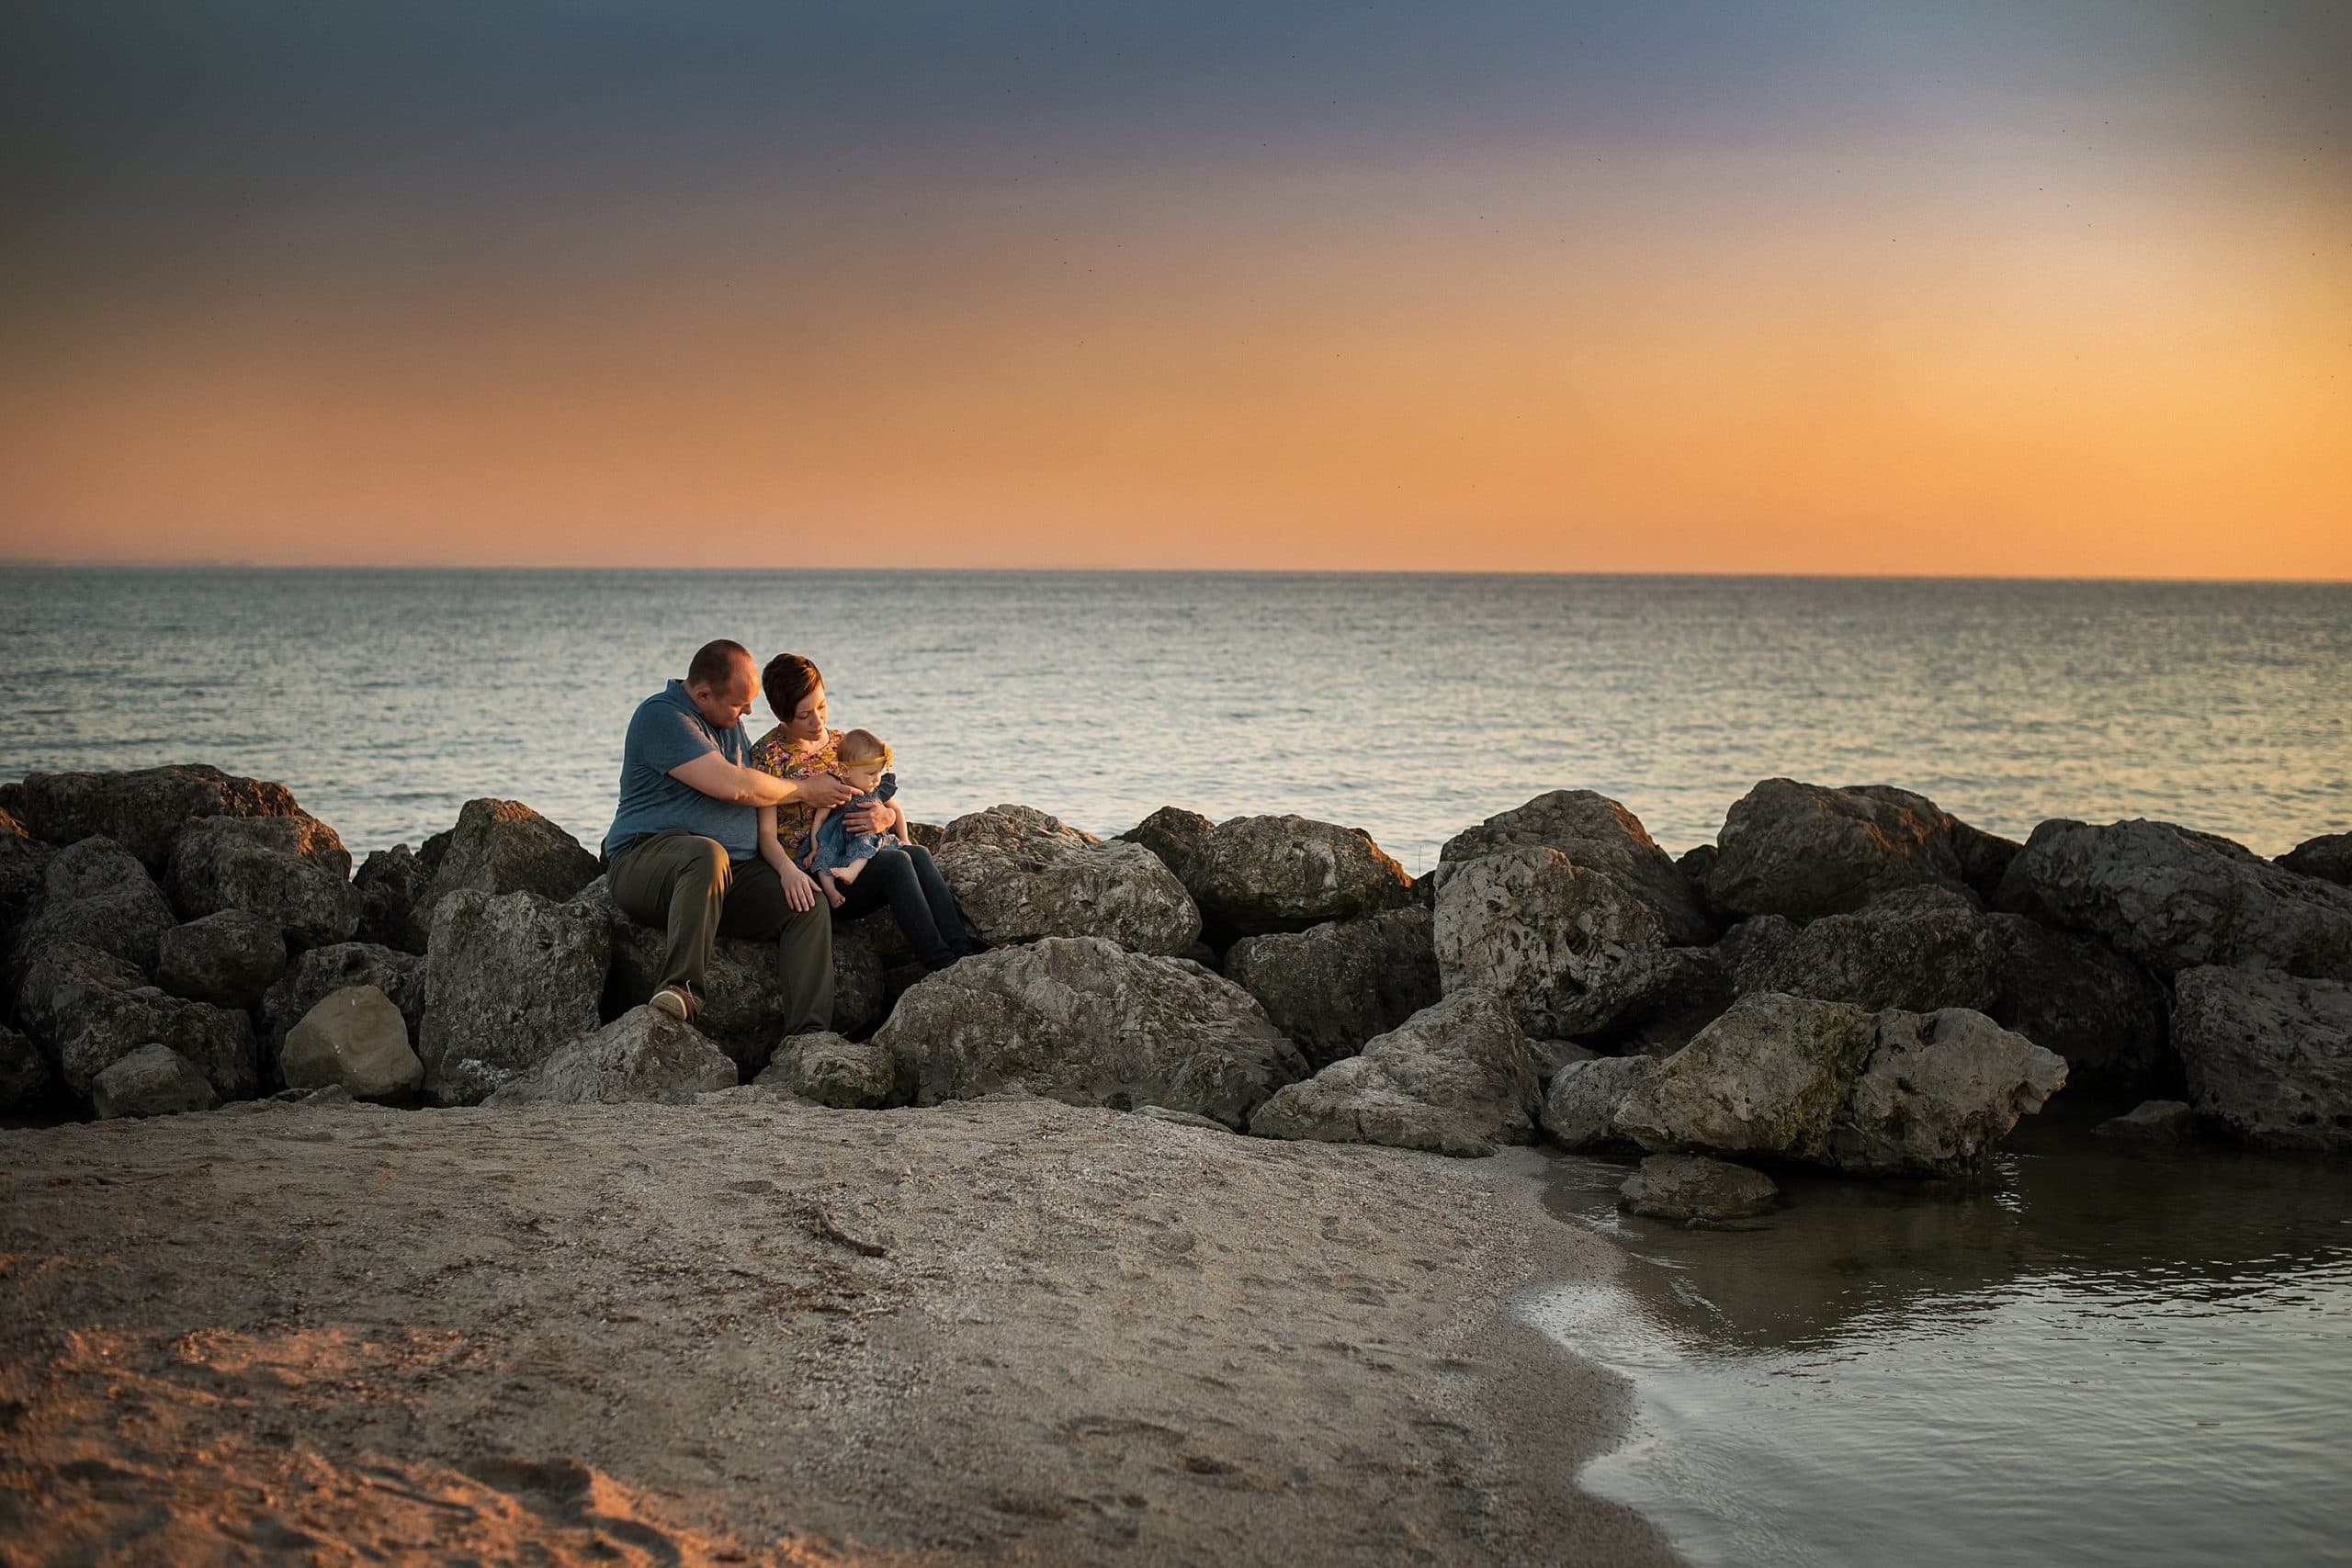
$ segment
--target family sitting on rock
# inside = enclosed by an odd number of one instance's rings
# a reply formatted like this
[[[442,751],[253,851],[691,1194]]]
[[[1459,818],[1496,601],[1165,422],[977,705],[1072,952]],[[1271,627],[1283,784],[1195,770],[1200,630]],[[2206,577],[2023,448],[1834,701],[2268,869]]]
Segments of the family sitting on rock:
[[[778,655],[761,671],[741,644],[720,638],[697,649],[685,674],[638,705],[625,735],[617,810],[602,849],[613,899],[634,921],[665,931],[665,956],[651,1006],[684,1021],[694,1021],[717,937],[777,941],[779,975],[791,1009],[786,1034],[830,1029],[833,1011],[832,920],[868,917],[886,904],[921,962],[933,972],[977,950],[928,852],[909,840],[887,746],[869,731],[830,729],[824,684],[815,663],[797,654]],[[779,723],[754,744],[742,721],[761,691]]]

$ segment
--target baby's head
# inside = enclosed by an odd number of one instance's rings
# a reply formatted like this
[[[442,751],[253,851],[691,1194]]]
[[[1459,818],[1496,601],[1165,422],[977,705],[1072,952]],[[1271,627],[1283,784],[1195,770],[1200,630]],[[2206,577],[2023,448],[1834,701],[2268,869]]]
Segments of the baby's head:
[[[876,736],[863,728],[846,732],[835,751],[840,771],[845,781],[863,791],[875,788],[892,761],[890,749]]]

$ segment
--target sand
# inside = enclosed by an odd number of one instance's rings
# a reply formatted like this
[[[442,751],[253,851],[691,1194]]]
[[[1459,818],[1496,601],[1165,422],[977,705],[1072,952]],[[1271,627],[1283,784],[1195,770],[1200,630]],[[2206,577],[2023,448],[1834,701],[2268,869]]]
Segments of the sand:
[[[1614,1266],[1609,1245],[1545,1213],[1532,1153],[1464,1163],[1389,1150],[1259,1141],[1143,1117],[1013,1099],[888,1112],[833,1111],[745,1089],[696,1105],[414,1111],[267,1103],[168,1119],[0,1133],[0,1562],[1646,1562],[1668,1555],[1642,1519],[1572,1490],[1575,1467],[1623,1429],[1628,1391],[1517,1322],[1509,1306],[1534,1280],[1595,1277]]]

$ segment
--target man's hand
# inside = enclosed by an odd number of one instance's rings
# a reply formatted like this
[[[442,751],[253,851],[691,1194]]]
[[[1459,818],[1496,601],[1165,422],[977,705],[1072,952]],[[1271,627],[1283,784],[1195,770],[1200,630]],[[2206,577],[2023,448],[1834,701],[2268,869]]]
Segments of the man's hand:
[[[806,912],[814,907],[817,896],[817,884],[797,865],[788,863],[779,869],[778,874],[788,907],[796,912]]]
[[[857,790],[841,779],[830,773],[819,773],[795,779],[798,788],[797,798],[809,806],[829,808],[840,806],[855,796]]]

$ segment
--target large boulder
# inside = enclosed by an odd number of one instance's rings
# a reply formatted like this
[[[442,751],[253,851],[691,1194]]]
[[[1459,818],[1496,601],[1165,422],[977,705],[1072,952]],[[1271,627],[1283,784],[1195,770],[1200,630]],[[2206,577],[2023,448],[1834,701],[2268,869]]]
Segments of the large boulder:
[[[1235,818],[1216,824],[1195,842],[1182,843],[1169,814],[1161,812],[1135,830],[1139,842],[1166,842],[1182,868],[1171,866],[1205,919],[1221,932],[1246,935],[1304,930],[1315,924],[1365,916],[1415,903],[1414,880],[1363,831],[1290,815]]]
[[[1670,943],[1703,946],[1715,936],[1714,924],[1682,869],[1652,840],[1638,818],[1617,801],[1588,790],[1561,790],[1547,793],[1454,836],[1440,851],[1440,864],[1472,860],[1507,849],[1543,847],[1559,850],[1578,866],[1608,872],[1652,904]]]
[[[1555,1021],[1574,1042],[1609,1053],[1666,1056],[1681,1047],[1729,1006],[1737,992],[1723,959],[1714,950],[1689,948],[1636,948],[1589,978],[1588,989],[1558,1011]]]
[[[1971,898],[1944,887],[1923,885],[1881,895],[1855,912],[1822,916],[1801,927],[1777,915],[1746,920],[1724,943],[1724,955],[1739,992],[1770,991],[1853,1004],[1872,1011],[1894,1007],[1916,1011],[1956,1007],[1985,1011],[1998,994],[2004,951],[2000,938]]]
[[[1148,1103],[1206,1115],[1237,1131],[1272,1092],[1306,1073],[1306,1060],[1245,990],[1192,961],[1134,953],[1100,937],[1055,938],[973,956],[910,987],[875,1039],[894,1055],[899,1093],[926,1105],[1002,1091],[1027,1092],[1072,1103],[1130,1110]]]
[[[791,1036],[779,1047],[769,1066],[758,1074],[753,1083],[838,1109],[874,1109],[891,1104],[896,1093],[896,1068],[890,1050],[879,1042],[854,1042],[834,1032]]]
[[[96,834],[113,839],[152,869],[162,869],[181,829],[191,820],[211,818],[290,817],[300,813],[294,796],[284,785],[230,775],[208,764],[182,764],[120,773],[33,773],[23,781],[21,820],[34,836],[57,844],[69,844]]]
[[[166,1045],[148,1043],[116,1061],[96,1076],[92,1087],[93,1109],[99,1119],[160,1116],[212,1109],[220,1102],[213,1086],[198,1066]]]
[[[648,1006],[639,1006],[584,1038],[560,1046],[528,1072],[508,1080],[485,1101],[494,1107],[537,1104],[620,1103],[644,1101],[672,1104],[688,1103],[700,1094],[735,1087],[739,1079],[734,1063],[694,1028]]]
[[[2352,886],[2352,830],[2313,837],[2277,859],[2277,864],[2299,874],[2314,877],[2342,886]]]
[[[284,973],[289,961],[286,944],[277,926],[264,917],[241,909],[225,909],[164,931],[158,945],[156,973],[159,984],[177,996],[247,1010],[257,1007],[270,986]]]
[[[1657,1070],[1658,1060],[1645,1055],[1596,1057],[1562,1066],[1548,1080],[1540,1110],[1540,1122],[1544,1131],[1564,1148],[1578,1152],[1614,1151],[1638,1146],[1618,1125],[1618,1114],[1631,1092]]]
[[[48,865],[57,852],[52,846],[28,836],[11,818],[0,823],[0,955],[12,950],[19,928],[37,908],[42,895]]]
[[[2352,980],[2352,889],[2284,869],[2224,838],[2160,822],[2136,818],[2102,827],[2062,819],[2041,823],[2010,869],[1999,899],[2004,908],[2040,908],[2061,925],[2091,934],[2163,975],[2208,964],[2267,966],[2311,977]]]
[[[1476,1158],[1491,1153],[1498,1145],[1532,1141],[1542,1088],[1533,1059],[1508,1006],[1487,993],[1468,989],[1452,994],[1314,1077],[1279,1089],[1250,1118],[1250,1130],[1254,1135],[1329,1142],[1369,1143]]]
[[[1226,953],[1223,972],[1256,998],[1272,1021],[1294,1040],[1311,1066],[1318,1069],[1359,1051],[1366,1041],[1395,1029],[1441,997],[1430,911],[1415,907],[1313,927],[1305,931],[1270,933],[1240,939]]]
[[[1736,918],[1776,913],[1801,921],[1859,908],[1878,895],[1913,886],[1939,886],[1984,895],[1994,887],[2018,846],[1955,819],[1925,797],[1884,784],[1833,788],[1778,778],[1761,782],[1729,809],[1708,879],[1708,899],[1718,909]]]
[[[443,900],[435,912],[425,969],[425,1000],[418,1052],[425,1069],[425,1092],[439,1105],[477,1103],[502,1086],[535,1069],[559,1048],[596,1032],[611,946],[610,925],[599,913],[525,892],[499,895],[464,890]]]
[[[2270,1147],[2352,1152],[2352,985],[2267,971],[2202,965],[2177,976],[2171,1032],[2186,1073],[2190,1104],[2245,1140]]]
[[[957,818],[945,827],[935,859],[974,936],[990,944],[1018,943],[1046,937],[1101,936],[1138,953],[1174,954],[1187,951],[1200,935],[1201,915],[1179,880],[1156,856],[1135,843],[1100,840],[1030,807],[1001,805]]]
[[[355,942],[311,949],[299,956],[265,996],[260,1010],[261,1032],[273,1060],[294,1025],[328,996],[348,987],[372,987],[386,995],[402,1015],[412,1042],[421,1038],[424,1002],[425,958],[389,947]]]
[[[261,818],[209,818],[187,824],[175,840],[168,873],[169,891],[184,915],[191,919],[226,908],[244,909],[270,919],[283,932],[290,947],[299,949],[347,941],[357,927],[363,898],[350,882],[351,858],[331,828],[306,814]]]
[[[389,1100],[415,1092],[423,1082],[423,1066],[411,1045],[408,1025],[398,1008],[382,990],[369,984],[339,988],[320,1000],[288,1032],[277,1055],[279,1077],[288,1089],[312,1089],[337,1084],[356,1099]]]
[[[1159,808],[1130,830],[1117,836],[1116,841],[1136,843],[1152,852],[1189,889],[1198,881],[1207,860],[1207,846],[1216,825],[1204,815],[1173,806]]]
[[[165,897],[138,859],[110,839],[95,836],[59,851],[46,860],[40,898],[18,927],[8,954],[7,973],[17,976],[42,948],[61,943],[76,943],[111,953],[148,974],[154,971],[161,937],[177,922]]]
[[[1661,1154],[1647,1156],[1620,1189],[1619,1208],[1642,1216],[1686,1224],[1717,1223],[1756,1216],[1769,1211],[1778,1201],[1779,1188],[1768,1176],[1740,1166],[1701,1156]]]
[[[54,1077],[42,1052],[28,1035],[0,1025],[0,1114],[9,1114],[39,1102],[53,1092]]]
[[[362,899],[362,913],[355,934],[356,940],[422,955],[430,939],[425,921],[431,908],[433,872],[405,843],[370,852],[354,874],[353,882]]]
[[[28,1032],[48,1048],[69,1091],[87,1099],[99,1073],[150,1043],[167,1045],[196,1065],[223,1100],[251,1098],[258,1089],[258,1059],[251,1021],[243,1012],[168,996],[132,967],[107,953],[68,942],[43,947],[29,964],[17,992],[17,1010]]]
[[[1504,1000],[1525,1032],[1540,1038],[1572,1038],[1592,1017],[1595,1006],[1588,998],[1635,953],[1669,946],[1672,932],[1654,899],[1619,875],[1578,864],[1566,851],[1532,844],[1440,865],[1432,935],[1444,991],[1478,988]]]
[[[2050,930],[2022,916],[2000,913],[1986,918],[2003,950],[1997,994],[1985,1010],[1997,1023],[2066,1058],[2070,1082],[2109,1089],[2135,1088],[2167,1076],[2174,1059],[2169,1043],[2165,988],[2144,969],[2094,938]]]
[[[429,911],[451,893],[469,890],[497,894],[526,890],[557,902],[568,901],[599,875],[598,859],[571,835],[521,802],[484,797],[466,802],[433,867],[430,892],[419,908]]]
[[[1616,1128],[1648,1149],[1747,1154],[1813,1163],[1864,1174],[1962,1176],[1978,1168],[1986,1149],[2065,1081],[2064,1059],[1968,1010],[1946,1010],[1925,1015],[1892,1009],[1873,1014],[1851,1005],[1765,992],[1747,996],[1632,1089],[1615,1113]]]

